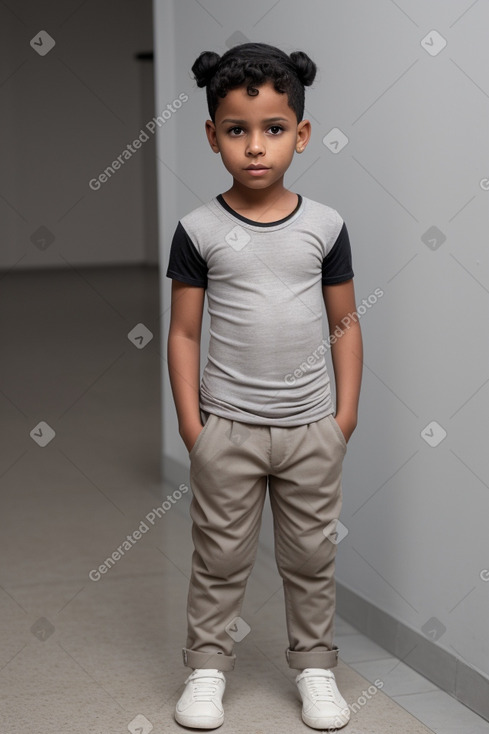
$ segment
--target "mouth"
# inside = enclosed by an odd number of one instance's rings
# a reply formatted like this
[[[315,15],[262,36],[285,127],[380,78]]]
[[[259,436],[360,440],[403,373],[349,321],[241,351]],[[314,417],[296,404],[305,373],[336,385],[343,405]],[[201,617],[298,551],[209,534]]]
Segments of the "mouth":
[[[248,171],[249,176],[254,177],[264,177],[265,175],[270,169],[262,165],[250,165],[244,170]]]

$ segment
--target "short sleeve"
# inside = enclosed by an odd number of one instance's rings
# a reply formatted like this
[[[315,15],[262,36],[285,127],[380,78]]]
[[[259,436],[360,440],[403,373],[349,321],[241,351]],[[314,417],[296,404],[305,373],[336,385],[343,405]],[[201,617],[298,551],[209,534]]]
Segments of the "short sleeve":
[[[350,242],[346,225],[343,221],[342,227],[334,244],[330,251],[323,260],[322,267],[322,285],[328,285],[340,283],[349,280],[354,277],[352,266],[352,258]]]
[[[172,240],[168,265],[166,276],[192,285],[207,288],[207,264],[197,250],[191,239],[182,224],[179,221]]]

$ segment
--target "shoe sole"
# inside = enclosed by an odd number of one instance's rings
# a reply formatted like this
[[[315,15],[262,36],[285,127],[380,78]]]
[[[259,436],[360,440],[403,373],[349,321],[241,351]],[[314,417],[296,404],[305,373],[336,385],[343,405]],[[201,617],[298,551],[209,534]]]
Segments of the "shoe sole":
[[[302,719],[304,723],[312,728],[319,729],[336,729],[341,728],[349,722],[350,718],[351,717],[339,714],[329,718],[312,718],[303,713],[302,714]]]
[[[212,729],[217,728],[223,724],[224,720],[224,715],[218,718],[212,717],[188,717],[175,713],[175,720],[181,725],[189,728]]]

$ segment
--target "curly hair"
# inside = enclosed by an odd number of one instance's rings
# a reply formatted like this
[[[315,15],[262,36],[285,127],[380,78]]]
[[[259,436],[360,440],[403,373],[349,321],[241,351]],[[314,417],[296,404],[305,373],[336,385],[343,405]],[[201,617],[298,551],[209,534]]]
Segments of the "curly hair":
[[[304,87],[312,84],[316,75],[317,67],[307,54],[301,51],[294,52],[289,55],[277,48],[268,44],[251,42],[232,47],[222,57],[214,52],[205,51],[200,54],[191,68],[198,87],[206,87],[207,103],[211,119],[215,123],[215,114],[220,100],[226,96],[227,92],[238,87],[246,86],[248,95],[255,96],[259,93],[257,87],[267,82],[273,82],[274,88],[278,93],[286,93],[288,97],[288,105],[295,112],[298,123],[302,120],[304,112]]]

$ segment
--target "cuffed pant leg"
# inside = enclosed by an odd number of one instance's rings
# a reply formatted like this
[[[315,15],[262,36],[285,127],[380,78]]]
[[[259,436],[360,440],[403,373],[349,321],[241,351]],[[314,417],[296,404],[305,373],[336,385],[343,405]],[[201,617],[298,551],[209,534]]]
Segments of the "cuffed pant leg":
[[[195,669],[199,668],[212,669],[217,669],[224,672],[233,670],[235,665],[236,655],[232,654],[228,655],[224,654],[221,650],[214,652],[207,652],[191,650],[184,648],[182,649],[184,665]]]
[[[260,458],[267,429],[237,422],[211,414],[197,443],[190,453],[192,501],[190,507],[194,547],[187,605],[188,635],[183,653],[184,665],[195,668],[216,668],[224,671],[233,669],[235,664],[233,628],[240,613],[247,580],[255,562],[267,482],[266,466]]]
[[[319,421],[290,429],[272,428],[272,455],[276,460],[273,473],[270,477],[270,499],[274,520],[275,552],[278,569],[283,581],[289,648],[285,651],[289,667],[302,669],[308,667],[330,668],[337,666],[338,650],[333,644],[335,601],[335,585],[334,572],[337,543],[334,534],[342,503],[341,477],[343,459],[348,446],[332,415]]]
[[[329,669],[337,666],[338,658],[338,647],[334,646],[328,651],[314,650],[306,652],[302,651],[293,651],[287,648],[285,651],[286,658],[290,668],[296,669],[313,668],[322,668]]]

